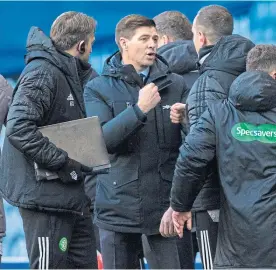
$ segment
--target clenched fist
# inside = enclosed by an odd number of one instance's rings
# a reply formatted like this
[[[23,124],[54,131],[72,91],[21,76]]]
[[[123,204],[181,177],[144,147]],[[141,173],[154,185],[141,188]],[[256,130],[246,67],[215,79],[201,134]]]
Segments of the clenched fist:
[[[185,116],[185,112],[186,104],[180,103],[176,103],[171,106],[170,117],[172,123],[177,124],[182,123],[182,120],[183,122]]]
[[[144,113],[148,113],[151,109],[155,108],[158,103],[159,103],[161,99],[160,95],[158,91],[158,87],[153,83],[150,83],[143,87],[139,92],[139,96],[137,105],[141,110]]]

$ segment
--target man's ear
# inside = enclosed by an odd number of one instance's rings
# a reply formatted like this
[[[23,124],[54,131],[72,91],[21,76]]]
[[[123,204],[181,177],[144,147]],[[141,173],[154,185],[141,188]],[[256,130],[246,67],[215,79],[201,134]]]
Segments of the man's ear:
[[[204,33],[200,32],[198,32],[200,46],[203,47],[207,45],[208,45],[208,41]]]
[[[121,48],[122,48],[123,51],[127,51],[128,49],[128,39],[124,38],[125,37],[120,37],[119,43]]]
[[[170,41],[169,37],[166,35],[162,35],[161,38],[163,45],[165,45],[169,43]]]
[[[79,42],[77,46],[77,50],[81,55],[85,53],[86,49],[86,45],[84,40],[83,40]]]
[[[270,75],[275,81],[276,79],[276,70],[275,70],[271,72]]]

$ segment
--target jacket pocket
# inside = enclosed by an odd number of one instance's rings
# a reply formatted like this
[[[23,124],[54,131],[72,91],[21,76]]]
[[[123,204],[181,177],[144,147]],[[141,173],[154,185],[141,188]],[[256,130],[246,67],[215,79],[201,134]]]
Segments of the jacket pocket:
[[[172,164],[163,164],[160,168],[160,173],[162,181],[161,186],[161,201],[163,206],[169,207],[170,203],[170,192],[171,190],[175,164],[174,163]]]
[[[172,185],[172,182],[174,174],[175,166],[178,155],[178,151],[162,151],[162,156],[160,162],[159,172],[162,180],[161,187],[161,201],[164,206],[169,207],[170,201],[170,193]]]
[[[156,115],[156,122],[158,137],[158,141],[161,149],[177,149],[180,147],[182,139],[181,138],[181,129],[180,124],[174,124],[171,122],[170,115],[170,107],[171,106],[167,105],[158,104],[155,109]]]
[[[160,172],[162,181],[161,186],[161,202],[163,206],[168,207],[169,207],[170,203],[170,192],[171,190],[173,177],[173,173],[168,173],[161,169]]]
[[[140,196],[139,192],[138,169],[111,168],[110,173],[106,175],[99,175],[97,179],[96,204],[96,209],[99,219],[105,222],[113,224],[140,224],[141,220],[140,215]]]

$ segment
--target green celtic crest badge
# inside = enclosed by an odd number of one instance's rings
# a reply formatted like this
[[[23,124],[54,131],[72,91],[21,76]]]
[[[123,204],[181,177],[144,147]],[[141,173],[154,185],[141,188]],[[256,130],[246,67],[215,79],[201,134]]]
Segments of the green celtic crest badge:
[[[68,245],[68,241],[66,237],[63,237],[59,242],[59,247],[62,252],[66,252]]]

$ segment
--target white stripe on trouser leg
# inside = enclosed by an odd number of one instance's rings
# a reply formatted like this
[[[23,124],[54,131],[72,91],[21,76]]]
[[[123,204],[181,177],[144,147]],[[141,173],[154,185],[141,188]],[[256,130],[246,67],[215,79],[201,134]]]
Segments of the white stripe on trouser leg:
[[[203,266],[205,270],[206,268],[205,253],[205,247],[204,242],[203,231],[200,231],[200,235],[201,249],[201,253],[203,254],[201,254],[203,261]]]
[[[143,269],[142,260],[140,257],[139,261],[140,265],[140,269]]]
[[[203,231],[204,244],[205,250],[206,265],[206,269],[210,269],[209,258],[208,253],[207,242],[206,231],[207,230]]]
[[[49,237],[46,237],[46,270],[50,269],[49,268]]]
[[[42,237],[42,255],[43,253],[42,260],[42,268],[40,269],[45,270],[45,254],[46,256],[45,251],[46,251],[45,246],[45,237]]]
[[[39,269],[43,268],[42,267],[42,250],[41,241],[41,237],[38,237],[39,252]]]
[[[214,269],[213,268],[212,256],[210,248],[209,235],[207,230],[206,232],[207,245],[208,255],[209,253],[210,265],[210,269]]]

